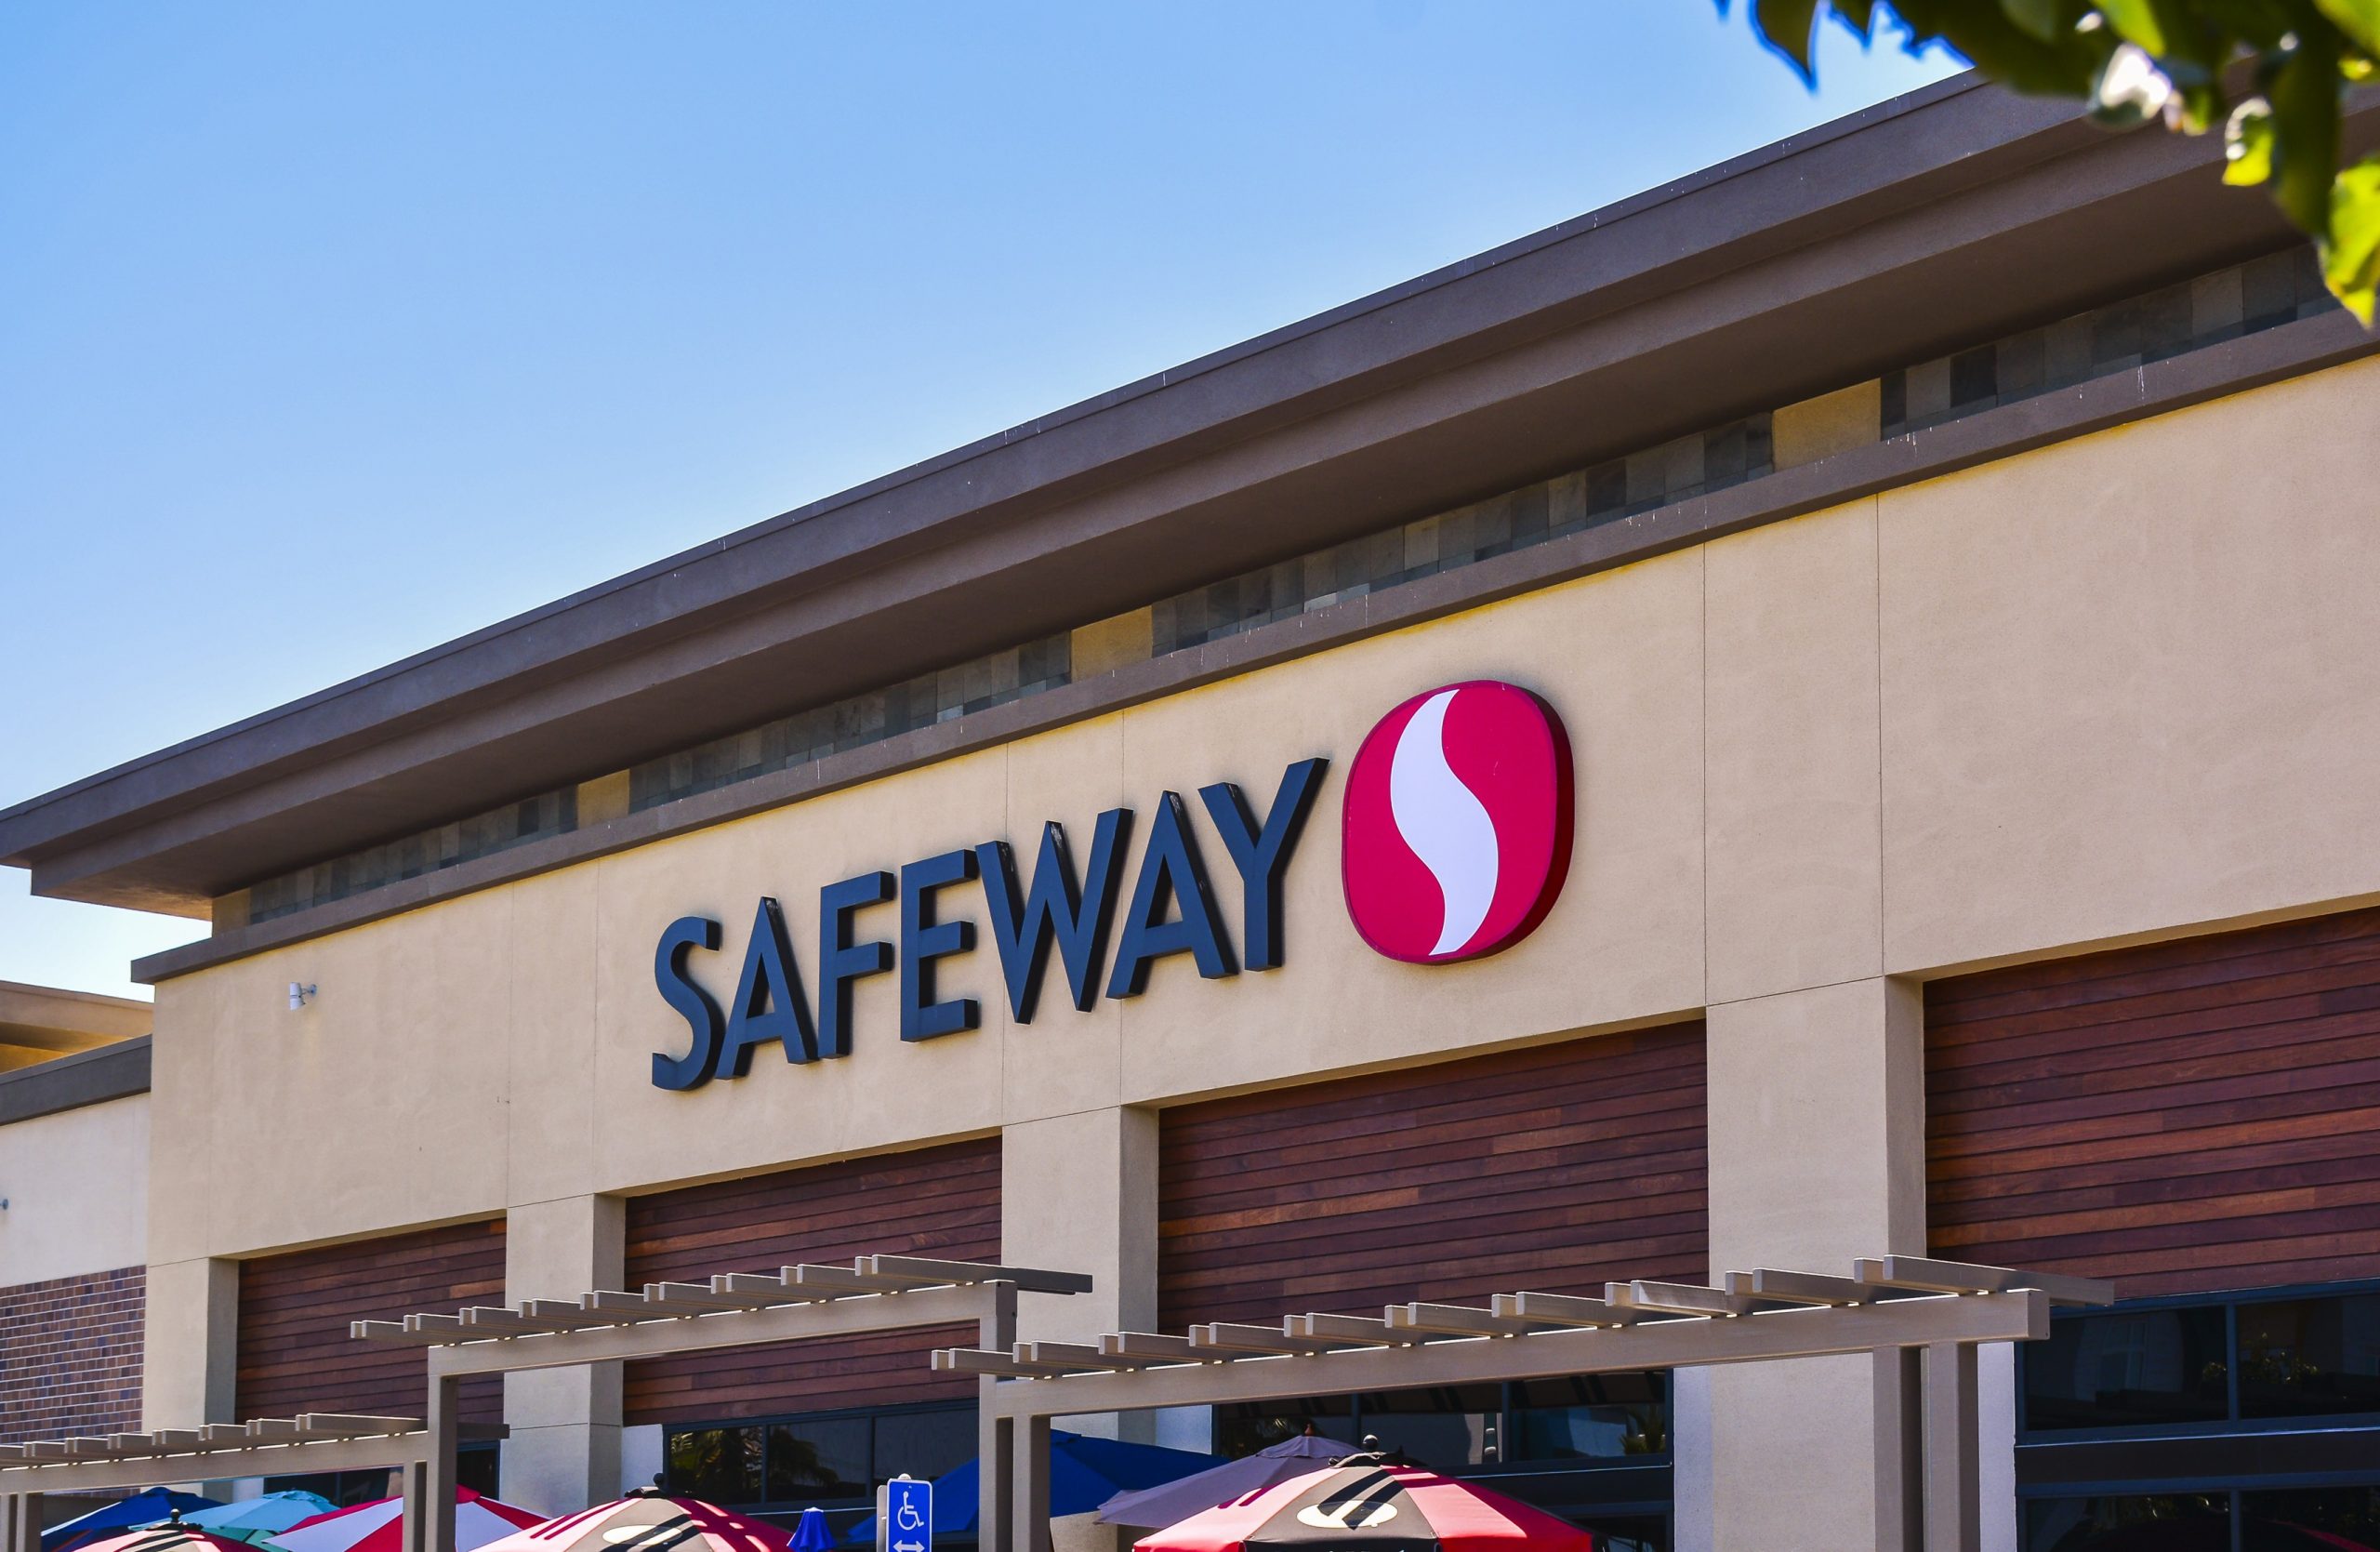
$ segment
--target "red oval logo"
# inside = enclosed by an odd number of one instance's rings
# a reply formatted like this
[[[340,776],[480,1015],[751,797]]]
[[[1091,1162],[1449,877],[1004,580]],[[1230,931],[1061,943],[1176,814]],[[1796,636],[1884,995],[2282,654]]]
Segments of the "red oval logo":
[[[1342,802],[1342,886],[1351,919],[1366,943],[1383,956],[1411,963],[1445,962],[1490,955],[1527,936],[1550,910],[1566,877],[1571,849],[1573,783],[1569,744],[1558,716],[1539,696],[1508,683],[1474,680],[1426,692],[1396,707],[1368,734],[1349,771]]]

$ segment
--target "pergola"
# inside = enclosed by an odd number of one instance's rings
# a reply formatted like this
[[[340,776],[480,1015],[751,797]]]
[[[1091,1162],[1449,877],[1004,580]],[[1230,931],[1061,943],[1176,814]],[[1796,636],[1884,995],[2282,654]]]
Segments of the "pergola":
[[[531,1299],[510,1307],[467,1308],[455,1315],[419,1313],[393,1321],[354,1321],[351,1336],[428,1347],[427,1449],[405,1475],[405,1552],[454,1552],[457,1385],[468,1377],[787,1342],[974,1322],[985,1346],[1005,1348],[1014,1344],[1018,1293],[1074,1294],[1091,1292],[1093,1279],[1083,1274],[898,1255],[859,1255],[849,1266],[797,1265],[774,1274],[720,1273],[705,1282],[648,1283],[641,1292],[592,1291],[572,1300]],[[979,1384],[979,1450],[985,1462],[985,1523],[990,1524],[1011,1476],[1014,1426],[989,1405],[992,1380]]]
[[[432,1436],[419,1418],[304,1413],[291,1419],[264,1419],[147,1433],[78,1437],[56,1441],[0,1446],[0,1552],[40,1552],[42,1496],[49,1492],[132,1489],[231,1477],[377,1469],[416,1471],[431,1453]],[[501,1425],[471,1425],[458,1431],[458,1439],[501,1439],[507,1431]]]
[[[2046,1337],[2053,1305],[2107,1305],[2114,1290],[2099,1280],[1900,1256],[1856,1260],[1849,1277],[1770,1269],[1729,1273],[1718,1287],[1645,1280],[1606,1283],[1602,1298],[1527,1292],[1496,1294],[1486,1307],[1414,1303],[1388,1306],[1378,1319],[1330,1313],[1289,1314],[1275,1325],[1210,1322],[1176,1335],[1117,1331],[1088,1344],[1016,1340],[1018,1293],[1075,1294],[1092,1289],[1086,1274],[894,1255],[859,1255],[849,1267],[815,1265],[580,1295],[351,1324],[353,1337],[427,1348],[427,1420],[325,1414],[0,1448],[1,1552],[37,1552],[43,1492],[155,1485],[230,1475],[388,1467],[403,1471],[406,1552],[453,1552],[456,1444],[505,1431],[457,1420],[457,1389],[464,1377],[974,1321],[980,1346],[935,1351],[933,1368],[978,1377],[981,1552],[1049,1552],[1049,1435],[1053,1416],[1898,1350],[1922,1352],[1924,1518],[1926,1552],[1977,1552],[1979,1538],[1977,1346]]]
[[[1768,1269],[1730,1273],[1718,1288],[1646,1280],[1608,1283],[1601,1298],[1527,1293],[1496,1294],[1487,1307],[1413,1303],[1387,1307],[1381,1319],[1321,1313],[1286,1316],[1277,1325],[1196,1324],[1183,1336],[1112,1332],[1092,1344],[1024,1342],[995,1349],[944,1349],[932,1355],[935,1368],[993,1380],[985,1413],[1027,1433],[1013,1459],[1009,1545],[1020,1552],[1047,1552],[1049,1427],[1054,1415],[1288,1399],[1369,1390],[1499,1382],[1904,1349],[1922,1351],[1925,1552],[1977,1552],[1979,1545],[1977,1344],[2045,1338],[2053,1305],[2106,1305],[2114,1290],[2095,1280],[1900,1256],[1856,1260],[1850,1277]]]

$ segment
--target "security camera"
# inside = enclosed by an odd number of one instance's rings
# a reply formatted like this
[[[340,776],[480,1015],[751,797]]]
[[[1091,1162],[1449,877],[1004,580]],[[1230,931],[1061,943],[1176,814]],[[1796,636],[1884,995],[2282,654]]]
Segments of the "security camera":
[[[299,1011],[305,1006],[308,1001],[317,995],[318,988],[315,985],[292,982],[288,986],[288,1007],[290,1011]]]

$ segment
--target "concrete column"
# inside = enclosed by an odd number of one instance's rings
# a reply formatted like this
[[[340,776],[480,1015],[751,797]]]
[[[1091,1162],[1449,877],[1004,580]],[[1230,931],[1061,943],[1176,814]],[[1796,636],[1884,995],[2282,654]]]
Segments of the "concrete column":
[[[142,1428],[190,1428],[201,1424],[242,1421],[234,1415],[239,1277],[236,1261],[202,1258],[149,1266],[146,1272],[142,1373]]]
[[[1091,1341],[1102,1333],[1122,1329],[1153,1330],[1157,1313],[1157,1128],[1155,1111],[1115,1106],[1012,1124],[1004,1129],[1002,1143],[1002,1254],[1009,1264],[1091,1273],[1096,1290],[1083,1296],[1023,1295],[1018,1317],[1021,1340]],[[1061,1419],[1061,1428],[1151,1441],[1155,1420],[1147,1417],[1103,1418]]]
[[[1708,1012],[1712,1275],[1759,1266],[1846,1274],[1855,1256],[1924,1252],[1923,1007],[1914,985],[1877,977],[1715,1005]],[[1901,1354],[1726,1366],[1708,1371],[1709,1536],[1717,1552],[1917,1548],[1915,1373]]]
[[[505,1375],[504,1415],[512,1432],[502,1447],[502,1492],[506,1500],[549,1514],[567,1513],[616,1496],[620,1480],[621,1364],[607,1363]],[[619,1287],[624,1260],[625,1202],[617,1197],[583,1196],[510,1207],[507,1226],[506,1299],[575,1298],[588,1290]]]

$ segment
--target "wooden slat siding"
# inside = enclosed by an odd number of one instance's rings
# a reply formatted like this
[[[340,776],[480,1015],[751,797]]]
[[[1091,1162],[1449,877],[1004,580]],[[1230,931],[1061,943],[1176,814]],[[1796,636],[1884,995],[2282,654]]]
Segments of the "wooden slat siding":
[[[1297,1311],[1377,1314],[1383,1304],[1407,1300],[1480,1301],[1500,1291],[1599,1293],[1604,1280],[1625,1276],[1702,1280],[1708,1272],[1704,1031],[1698,1022],[1184,1106],[1163,1112],[1160,1148],[1160,1326],[1170,1333],[1204,1320],[1270,1321]]]
[[[426,1404],[425,1362],[419,1347],[385,1347],[350,1339],[348,1322],[363,1319],[395,1320],[414,1311],[451,1313],[465,1305],[504,1303],[506,1223],[496,1218],[254,1259],[241,1262],[234,1418],[285,1417],[306,1411],[419,1417]],[[461,1417],[473,1422],[501,1420],[501,1378],[466,1380],[461,1388]]]
[[[2369,909],[1938,981],[1926,988],[1929,1240],[1937,1256],[2113,1278],[2125,1297],[2380,1276],[2380,910]]]
[[[694,1187],[631,1199],[628,1207],[626,1283],[631,1290],[652,1281],[705,1280],[718,1272],[770,1272],[797,1262],[845,1263],[861,1253],[910,1254],[961,1260],[998,1261],[1000,1250],[999,1141],[995,1137]],[[707,1422],[848,1406],[972,1398],[972,1379],[931,1373],[930,1350],[976,1339],[971,1325],[840,1341],[816,1341],[629,1362],[625,1373],[625,1413],[628,1424]]]

